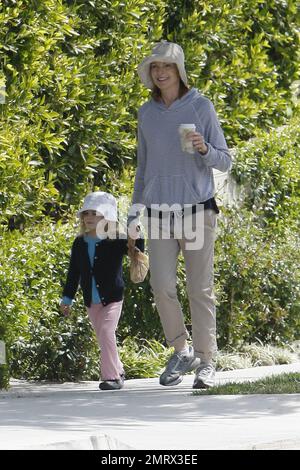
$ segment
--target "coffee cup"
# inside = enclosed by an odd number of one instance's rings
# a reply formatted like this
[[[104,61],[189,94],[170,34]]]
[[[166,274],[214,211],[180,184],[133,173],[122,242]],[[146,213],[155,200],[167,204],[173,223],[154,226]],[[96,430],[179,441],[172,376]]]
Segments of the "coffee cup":
[[[181,147],[183,152],[188,152],[186,153],[194,154],[195,150],[192,141],[187,138],[187,135],[191,132],[195,132],[196,128],[195,124],[181,124],[178,129],[178,130],[180,137]]]

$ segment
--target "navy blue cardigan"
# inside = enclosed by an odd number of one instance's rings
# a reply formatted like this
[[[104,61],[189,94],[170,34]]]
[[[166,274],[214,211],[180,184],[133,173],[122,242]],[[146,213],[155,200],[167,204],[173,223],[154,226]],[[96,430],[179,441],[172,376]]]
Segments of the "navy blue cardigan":
[[[63,295],[73,299],[77,291],[79,284],[82,288],[85,306],[90,307],[92,296],[92,276],[94,276],[99,293],[101,301],[104,306],[123,299],[124,283],[122,269],[122,264],[123,256],[128,254],[127,239],[106,239],[96,243],[94,261],[94,266],[91,265],[88,253],[88,245],[84,240],[83,236],[78,236],[74,241],[72,247],[69,267],[65,286],[63,291]],[[141,238],[136,241],[136,246],[142,251],[144,251],[144,239]]]

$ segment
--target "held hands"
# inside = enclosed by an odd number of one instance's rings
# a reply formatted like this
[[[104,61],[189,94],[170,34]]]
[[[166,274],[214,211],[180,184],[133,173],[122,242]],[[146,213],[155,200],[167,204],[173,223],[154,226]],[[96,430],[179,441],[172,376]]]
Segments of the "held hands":
[[[69,315],[71,311],[71,306],[63,303],[60,304],[60,309],[61,313],[65,316],[69,316]]]
[[[136,240],[139,238],[140,238],[140,227],[138,218],[131,220],[130,223],[128,225],[128,235],[129,239]]]
[[[128,245],[127,243],[128,249],[128,254],[131,259],[137,259],[138,255],[138,254],[140,251],[135,245],[135,241],[137,240],[129,236],[128,241]]]
[[[196,132],[190,132],[187,134],[187,138],[192,141],[194,147],[197,151],[203,155],[205,155],[208,151],[208,147],[205,142],[204,139],[204,138],[200,133]]]

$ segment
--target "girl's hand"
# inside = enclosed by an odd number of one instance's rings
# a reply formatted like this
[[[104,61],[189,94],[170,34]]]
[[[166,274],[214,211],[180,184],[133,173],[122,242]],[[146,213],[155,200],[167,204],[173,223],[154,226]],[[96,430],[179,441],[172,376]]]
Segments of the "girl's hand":
[[[187,134],[188,139],[192,141],[194,148],[200,153],[204,155],[205,154],[208,152],[208,148],[206,144],[205,143],[204,138],[200,133],[196,132],[191,132]]]
[[[60,306],[60,310],[63,315],[67,316],[69,315],[71,310],[71,306],[66,304],[61,303]]]
[[[128,226],[128,236],[133,240],[137,240],[139,237],[140,239],[140,231],[141,231],[138,219],[133,219]]]

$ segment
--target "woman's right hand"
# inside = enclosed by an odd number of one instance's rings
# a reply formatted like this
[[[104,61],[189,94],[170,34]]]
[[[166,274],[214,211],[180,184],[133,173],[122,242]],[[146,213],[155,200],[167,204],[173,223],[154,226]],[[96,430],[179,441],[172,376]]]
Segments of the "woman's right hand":
[[[69,315],[71,310],[71,306],[63,303],[60,304],[60,309],[61,313],[65,316],[68,316]]]

